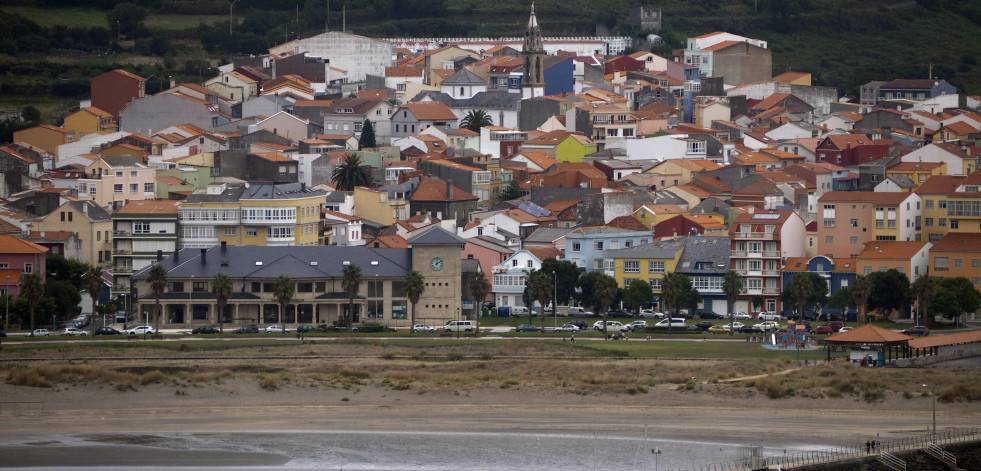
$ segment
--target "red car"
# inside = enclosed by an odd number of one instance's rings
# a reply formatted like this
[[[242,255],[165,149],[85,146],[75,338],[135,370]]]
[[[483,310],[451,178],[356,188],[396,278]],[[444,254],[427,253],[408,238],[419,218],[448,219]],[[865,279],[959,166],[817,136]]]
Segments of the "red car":
[[[818,335],[829,335],[837,331],[829,324],[818,326],[818,327],[812,330],[812,333]]]
[[[844,323],[840,321],[831,321],[833,322],[828,322],[826,325],[830,326],[833,330],[834,332],[838,332],[843,326],[844,328]]]

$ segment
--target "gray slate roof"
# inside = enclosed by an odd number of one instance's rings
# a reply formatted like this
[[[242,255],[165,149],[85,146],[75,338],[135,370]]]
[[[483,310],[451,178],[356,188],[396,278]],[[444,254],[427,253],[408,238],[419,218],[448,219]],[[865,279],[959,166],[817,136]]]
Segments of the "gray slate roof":
[[[434,226],[417,235],[411,237],[407,241],[410,246],[415,245],[466,245],[466,240],[455,235],[438,226]]]
[[[676,272],[690,274],[725,274],[730,268],[731,249],[729,237],[707,236],[685,237],[685,248],[680,258]],[[700,262],[705,263],[706,267],[696,268]]]
[[[169,278],[177,279],[196,278],[211,278],[220,271],[234,279],[273,279],[284,273],[294,279],[341,278],[344,260],[361,267],[363,277],[402,277],[412,268],[411,251],[407,249],[336,246],[304,246],[296,247],[274,246],[215,246],[205,250],[205,255],[203,263],[201,249],[182,249],[160,262],[167,271]],[[133,278],[142,279],[148,276],[151,265],[134,274]],[[377,265],[372,265],[372,261],[378,261]]]
[[[427,97],[434,101],[440,102],[451,108],[476,108],[488,110],[491,109],[497,110],[504,109],[509,110],[513,109],[516,110],[520,108],[521,94],[495,91],[489,92],[479,92],[469,99],[455,99],[445,93],[432,91],[421,92],[410,101],[417,102]]]
[[[540,227],[525,238],[524,242],[528,243],[549,244],[571,232],[572,229],[568,228]]]
[[[442,81],[441,84],[454,85],[486,85],[487,82],[469,70],[464,68]]]
[[[83,201],[73,201],[69,203],[75,210],[86,215],[92,221],[104,221],[111,220],[111,214],[92,200],[85,200]]]

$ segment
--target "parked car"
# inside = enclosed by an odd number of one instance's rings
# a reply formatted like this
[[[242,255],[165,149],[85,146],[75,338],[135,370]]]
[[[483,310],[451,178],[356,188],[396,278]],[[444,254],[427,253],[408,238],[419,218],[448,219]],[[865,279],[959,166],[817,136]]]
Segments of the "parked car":
[[[760,328],[758,324],[756,325],[746,325],[741,329],[741,333],[754,334],[764,333],[765,331],[764,329]]]
[[[721,319],[725,318],[725,316],[710,310],[697,310],[697,316],[702,319]]]
[[[315,332],[319,330],[316,326],[310,325],[301,325],[297,327],[296,332],[299,333]]]
[[[270,325],[265,328],[265,333],[288,333],[290,332],[288,328],[284,328],[283,326],[279,325]]]
[[[662,312],[655,311],[652,309],[641,309],[639,315],[643,318],[664,318],[665,314]]]
[[[700,330],[705,331],[714,326],[714,323],[710,321],[700,321],[691,327],[695,327]]]
[[[718,326],[714,325],[708,329],[707,328],[707,332],[712,333],[729,333],[731,329],[727,326]]]
[[[192,335],[201,334],[216,334],[220,333],[220,330],[211,326],[201,326],[193,329],[191,332]]]
[[[838,314],[830,313],[822,313],[818,316],[818,320],[825,321],[842,321],[844,320],[842,316]]]
[[[155,332],[152,326],[137,326],[127,331],[128,334],[133,335],[153,335]]]
[[[458,321],[454,320],[447,322],[443,329],[446,332],[450,332],[454,331],[458,332],[462,331],[465,332],[469,332],[474,331],[476,327],[473,321],[468,320],[464,320]]]
[[[576,332],[580,330],[579,326],[573,323],[566,323],[561,326],[554,329],[555,331],[572,332]]]
[[[425,324],[417,324],[412,326],[410,330],[411,333],[424,332],[434,333],[438,330],[436,328]]]
[[[119,335],[123,333],[111,327],[99,327],[94,333],[94,335]]]
[[[838,332],[843,326],[844,328],[844,323],[840,321],[832,321],[827,323],[827,325],[831,326],[834,331],[834,332]]]
[[[614,309],[609,311],[607,317],[610,318],[632,318],[633,316],[632,314],[626,311],[618,309]]]
[[[587,323],[585,321],[581,320],[574,320],[569,322],[566,324],[571,324],[576,326],[580,330],[586,330],[589,328]]]
[[[747,320],[752,319],[752,316],[744,312],[737,312],[739,311],[732,313],[732,318],[735,320]]]
[[[515,330],[517,332],[542,332],[542,328],[532,325],[534,324],[525,323],[527,324],[522,324],[516,327]]]
[[[31,336],[33,337],[44,336],[49,336],[54,335],[45,329],[37,329],[32,332]]]
[[[745,325],[740,322],[733,322],[730,324],[725,324],[724,327],[729,328],[735,331],[736,332],[740,332],[741,330],[744,326]]]
[[[778,329],[781,327],[778,323],[770,321],[766,321],[757,324],[754,326],[763,331],[768,331]]]
[[[515,306],[510,308],[510,317],[529,317],[531,314],[528,308],[523,306]]]
[[[605,321],[606,325],[607,332],[617,332],[621,330],[624,326],[621,322],[617,321]],[[592,329],[598,331],[602,331],[604,327],[604,321],[601,320],[594,323]]]
[[[757,318],[763,321],[776,321],[781,320],[781,316],[774,312],[761,312]]]
[[[587,310],[582,307],[574,306],[569,307],[568,315],[571,316],[584,317],[593,315],[593,312]]]
[[[247,325],[249,326],[244,326],[234,330],[233,329],[233,333],[238,334],[259,333],[259,329],[254,325]]]
[[[66,336],[84,336],[89,334],[86,331],[71,327],[66,327],[59,335]]]
[[[838,333],[848,332],[849,331],[853,330],[853,328],[849,326],[846,326],[839,329]]]
[[[924,336],[929,335],[929,329],[924,326],[915,326],[905,330],[901,332],[906,335],[917,336]]]
[[[812,329],[812,333],[816,335],[827,335],[835,332],[831,325],[825,324]]]
[[[646,320],[637,320],[639,321],[634,321],[624,327],[631,331],[643,330],[647,328],[648,324]]]
[[[673,328],[686,328],[686,318],[675,318],[667,318],[663,319],[654,325],[654,328],[668,328],[669,326]]]

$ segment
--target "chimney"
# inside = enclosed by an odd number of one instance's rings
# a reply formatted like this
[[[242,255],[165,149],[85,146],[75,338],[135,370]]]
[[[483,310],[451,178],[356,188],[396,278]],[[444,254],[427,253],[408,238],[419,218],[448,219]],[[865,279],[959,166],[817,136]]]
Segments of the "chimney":
[[[174,253],[174,261],[177,262],[179,261],[179,255],[180,249],[176,249]]]
[[[157,250],[157,255],[156,259],[158,263],[159,262],[162,261],[163,257],[163,253],[162,250]],[[176,252],[175,253],[176,255]]]
[[[452,179],[448,179],[446,180],[447,188],[447,193],[446,191],[447,199],[448,201],[452,201],[454,198],[453,181]]]
[[[201,264],[206,264],[206,257],[207,249],[203,248],[201,250],[200,248],[201,258]]]
[[[172,76],[168,76],[169,80],[169,88],[175,88],[176,84],[175,80]]]
[[[87,215],[88,213],[88,204],[84,202],[83,202],[82,206],[82,210],[83,214]]]

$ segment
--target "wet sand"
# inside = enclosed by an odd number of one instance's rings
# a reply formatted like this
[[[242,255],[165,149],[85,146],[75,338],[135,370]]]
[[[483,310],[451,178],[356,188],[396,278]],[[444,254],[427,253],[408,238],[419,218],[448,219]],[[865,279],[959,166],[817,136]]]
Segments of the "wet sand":
[[[284,466],[290,459],[283,455],[269,453],[237,452],[206,450],[174,450],[150,447],[132,446],[94,446],[90,445],[68,446],[27,445],[23,446],[0,446],[0,468],[51,467],[67,466],[76,467],[187,467],[194,468],[227,467]]]

